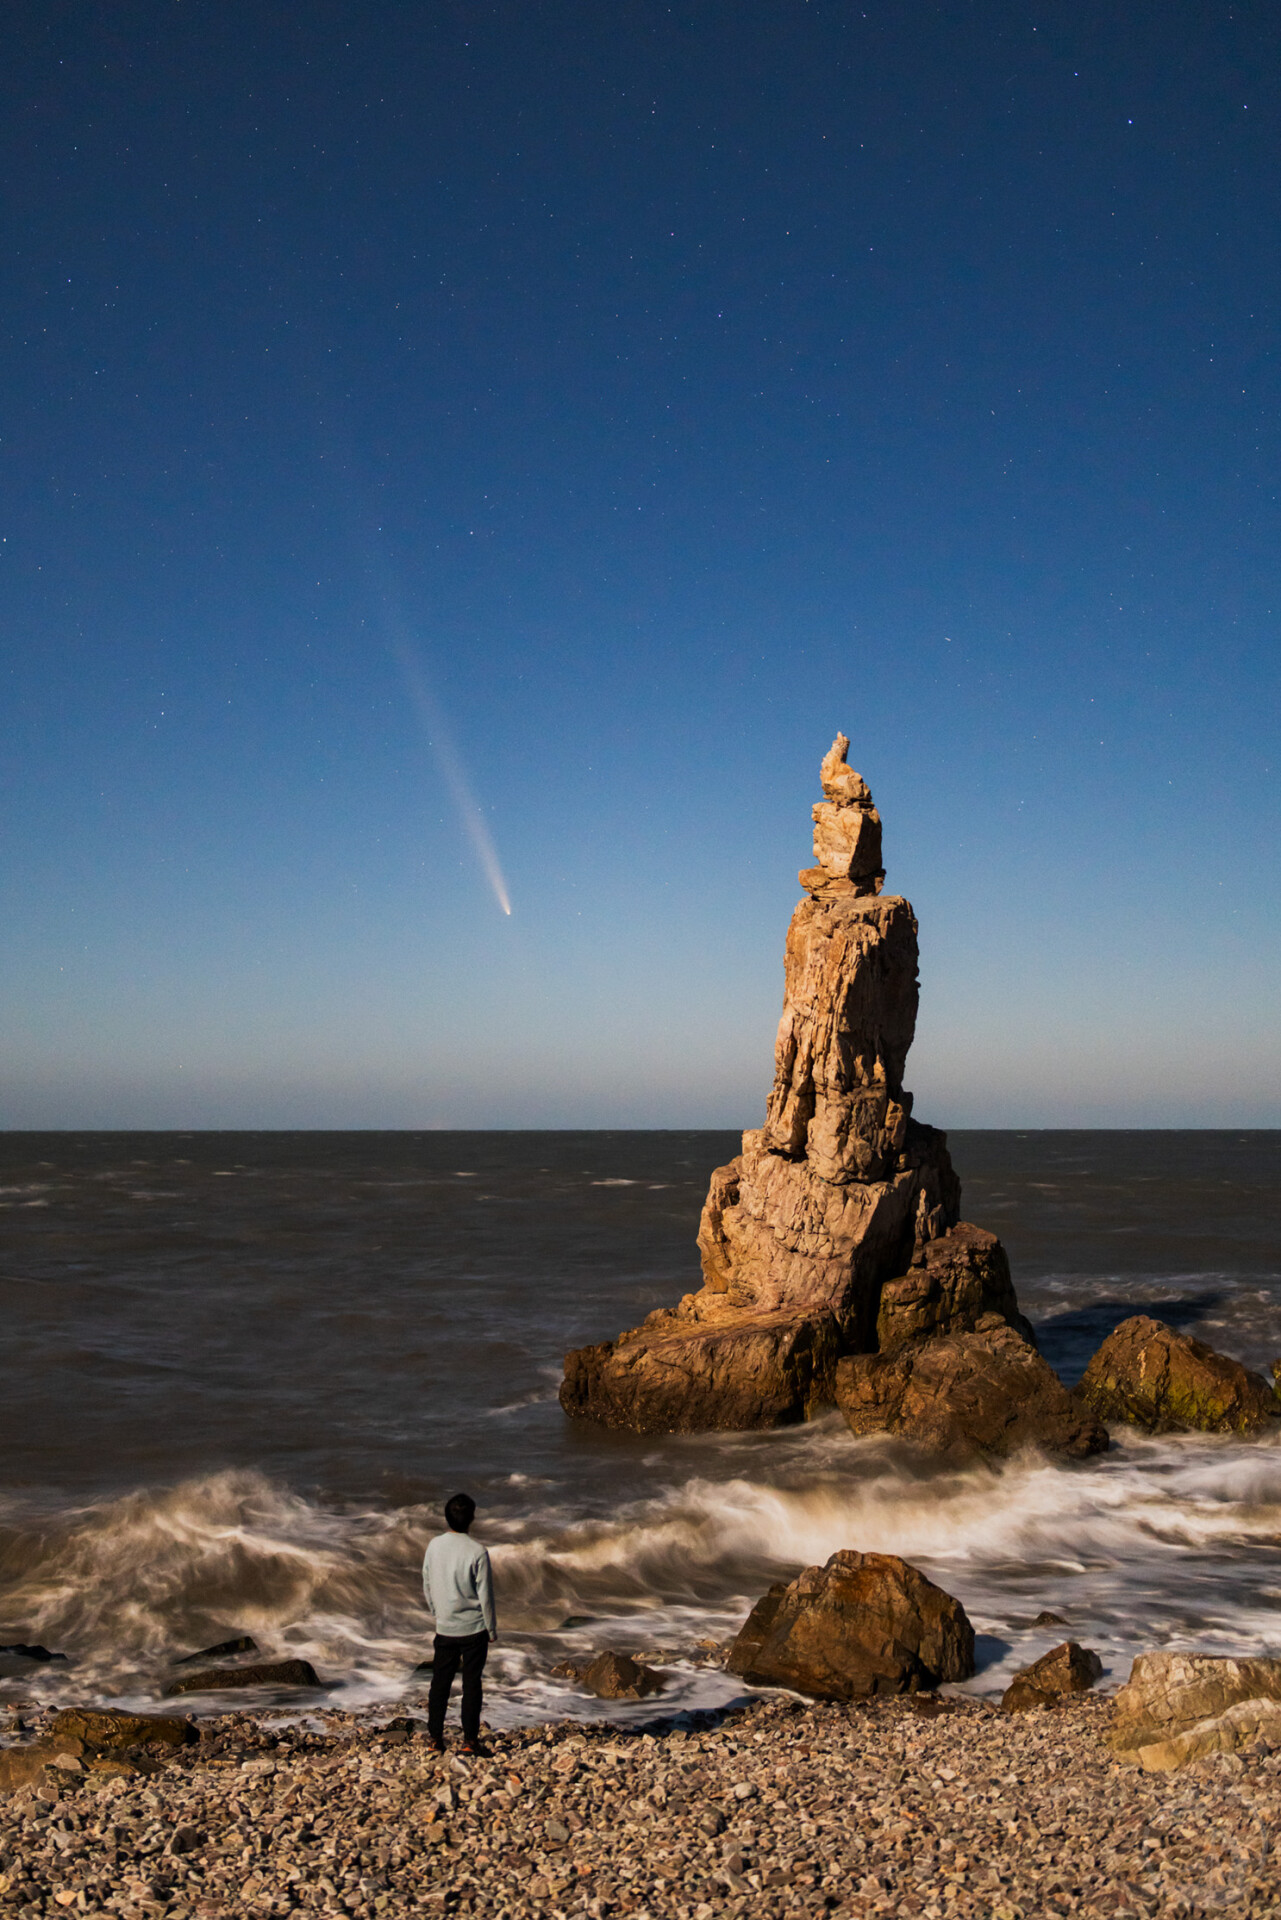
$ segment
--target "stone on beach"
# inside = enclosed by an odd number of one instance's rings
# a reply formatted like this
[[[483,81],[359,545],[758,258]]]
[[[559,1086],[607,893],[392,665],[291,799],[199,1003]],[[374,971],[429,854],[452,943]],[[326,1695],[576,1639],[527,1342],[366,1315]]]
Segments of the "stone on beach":
[[[755,1684],[780,1686],[828,1700],[932,1690],[942,1682],[968,1679],[974,1672],[974,1633],[962,1605],[898,1556],[841,1550],[822,1567],[809,1567],[792,1581],[774,1586],[756,1605],[729,1651],[726,1668]]]
[[[144,1780],[53,1772],[0,1808],[0,1896],[16,1917],[62,1911],[216,1920],[223,1914],[309,1912],[395,1920],[403,1914],[545,1915],[760,1916],[760,1920],[809,1920],[826,1909],[857,1920],[916,1914],[979,1920],[1075,1913],[1085,1920],[1148,1912],[1185,1916],[1226,1909],[1238,1920],[1275,1920],[1277,1883],[1267,1840],[1281,1814],[1281,1754],[1255,1745],[1172,1776],[1119,1765],[1099,1739],[1110,1706],[1089,1694],[1069,1696],[1056,1713],[1006,1717],[988,1702],[957,1698],[926,1718],[910,1700],[872,1698],[836,1705],[773,1700],[631,1726],[565,1723],[487,1734],[491,1759],[434,1755],[420,1729],[396,1745],[372,1717],[322,1711],[306,1720],[255,1723],[243,1714],[210,1717],[200,1745],[175,1750],[170,1766]]]
[[[1102,1420],[1124,1421],[1154,1432],[1192,1431],[1250,1433],[1266,1429],[1281,1416],[1281,1403],[1264,1378],[1195,1339],[1143,1314],[1123,1321],[1094,1354],[1076,1393]]]
[[[55,1742],[81,1742],[90,1751],[106,1753],[141,1746],[184,1746],[199,1740],[198,1730],[191,1720],[177,1717],[134,1713],[111,1709],[68,1708],[58,1711],[51,1720],[48,1737]]]
[[[853,1433],[886,1432],[908,1437],[923,1451],[956,1463],[977,1456],[1004,1456],[1028,1445],[1065,1458],[1083,1458],[1107,1448],[1107,1430],[1067,1392],[1048,1365],[1012,1326],[994,1316],[985,1316],[975,1330],[911,1342],[885,1353],[847,1357],[839,1362],[834,1375],[836,1401]]]
[[[1211,1752],[1230,1752],[1262,1736],[1281,1745],[1281,1660],[1268,1657],[1241,1659],[1164,1650],[1136,1657],[1127,1683],[1116,1695],[1108,1743],[1119,1758],[1155,1771],[1170,1771]]]
[[[109,1770],[114,1764],[111,1757],[143,1749],[175,1749],[198,1741],[199,1732],[190,1720],[104,1709],[73,1708],[53,1713],[40,1737],[31,1744],[0,1750],[0,1794],[11,1794],[39,1783],[49,1767],[65,1772]]]
[[[1093,1687],[1103,1673],[1102,1661],[1096,1653],[1074,1641],[1067,1641],[1052,1649],[1015,1674],[1002,1699],[1002,1709],[1007,1712],[1022,1712],[1056,1704],[1064,1695],[1083,1692]]]

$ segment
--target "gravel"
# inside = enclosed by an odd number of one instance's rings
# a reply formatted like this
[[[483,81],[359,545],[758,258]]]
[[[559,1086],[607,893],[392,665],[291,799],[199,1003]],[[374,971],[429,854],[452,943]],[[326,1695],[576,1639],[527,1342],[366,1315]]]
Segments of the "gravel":
[[[234,1713],[202,1722],[202,1741],[131,1777],[61,1769],[0,1803],[0,1915],[105,1914],[159,1916],[325,1914],[646,1915],[702,1920],[725,1914],[973,1915],[992,1920],[1062,1915],[1278,1915],[1281,1899],[1267,1839],[1281,1810],[1281,1752],[1263,1746],[1161,1775],[1118,1765],[1102,1743],[1111,1703],[1085,1695],[1046,1712],[1009,1716],[981,1701],[885,1700],[823,1707],[765,1695],[742,1711],[651,1722],[648,1731],[566,1723],[492,1736],[492,1759],[433,1754],[422,1721],[324,1713],[300,1722]]]

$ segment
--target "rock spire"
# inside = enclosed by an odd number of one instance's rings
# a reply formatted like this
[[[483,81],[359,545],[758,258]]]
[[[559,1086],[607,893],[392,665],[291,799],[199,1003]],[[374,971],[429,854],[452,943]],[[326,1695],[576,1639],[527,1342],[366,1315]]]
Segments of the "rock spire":
[[[771,1426],[807,1417],[832,1402],[835,1362],[842,1355],[877,1351],[879,1329],[911,1326],[914,1336],[972,1330],[985,1314],[1017,1321],[1017,1308],[1000,1242],[975,1227],[957,1232],[960,1191],[941,1131],[916,1123],[903,1079],[917,1014],[917,922],[907,899],[883,893],[881,821],[866,783],[847,763],[848,739],[839,733],[819,770],[824,799],[813,807],[815,866],[799,873],[806,896],[795,909],[786,939],[784,1003],[764,1127],[744,1133],[741,1154],[713,1173],[698,1235],[704,1285],[614,1341],[569,1354],[560,1398],[566,1412],[647,1432]]]

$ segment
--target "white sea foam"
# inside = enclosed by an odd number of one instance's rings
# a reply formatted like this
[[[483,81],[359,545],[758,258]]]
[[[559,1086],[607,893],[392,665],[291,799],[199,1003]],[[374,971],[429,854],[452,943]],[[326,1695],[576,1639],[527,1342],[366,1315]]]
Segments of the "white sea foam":
[[[697,1474],[605,1517],[581,1518],[556,1505],[557,1489],[524,1481],[510,1491],[524,1508],[479,1529],[492,1548],[503,1626],[490,1692],[517,1716],[567,1710],[565,1690],[547,1671],[572,1648],[683,1649],[733,1632],[765,1585],[844,1547],[902,1554],[964,1602],[980,1633],[980,1691],[1000,1686],[1015,1665],[1066,1631],[1100,1649],[1114,1682],[1141,1648],[1168,1643],[1257,1652],[1281,1643],[1281,1443],[1128,1438],[1101,1460],[1067,1468],[1030,1454],[1000,1467],[924,1476],[884,1440],[855,1444],[829,1421],[746,1456],[769,1473]],[[3,1638],[37,1640],[73,1656],[68,1668],[34,1672],[24,1689],[53,1695],[93,1688],[116,1699],[155,1699],[173,1657],[235,1633],[251,1633],[268,1656],[310,1658],[325,1678],[341,1679],[343,1704],[400,1697],[431,1639],[419,1589],[419,1558],[437,1520],[423,1507],[354,1510],[324,1507],[254,1473],[229,1473],[58,1514],[11,1511],[0,1516]],[[690,1668],[673,1679],[673,1705],[733,1692],[730,1679]],[[1047,1632],[1030,1624],[1043,1607],[1064,1614],[1068,1627]],[[558,1630],[574,1614],[590,1616],[587,1628]]]

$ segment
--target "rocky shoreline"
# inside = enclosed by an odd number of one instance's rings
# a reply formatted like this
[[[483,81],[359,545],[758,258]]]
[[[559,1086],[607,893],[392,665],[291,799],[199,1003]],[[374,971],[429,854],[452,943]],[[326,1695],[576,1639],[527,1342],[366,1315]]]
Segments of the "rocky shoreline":
[[[1118,1763],[1104,1743],[1112,1704],[1081,1694],[1048,1711],[1010,1715],[985,1702],[924,1696],[812,1705],[766,1695],[737,1711],[652,1720],[645,1729],[566,1723],[492,1735],[490,1759],[433,1754],[421,1719],[322,1713],[298,1717],[230,1714],[203,1722],[198,1740],[155,1757],[53,1769],[0,1803],[0,1912],[28,1919],[65,1912],[173,1920],[229,1914],[388,1915],[428,1913],[673,1916],[680,1920],[744,1914],[947,1915],[1023,1920],[1037,1916],[1274,1915],[1278,1898],[1268,1837],[1281,1813],[1281,1749],[1260,1738],[1244,1752],[1201,1759],[1176,1774],[1150,1773]]]

